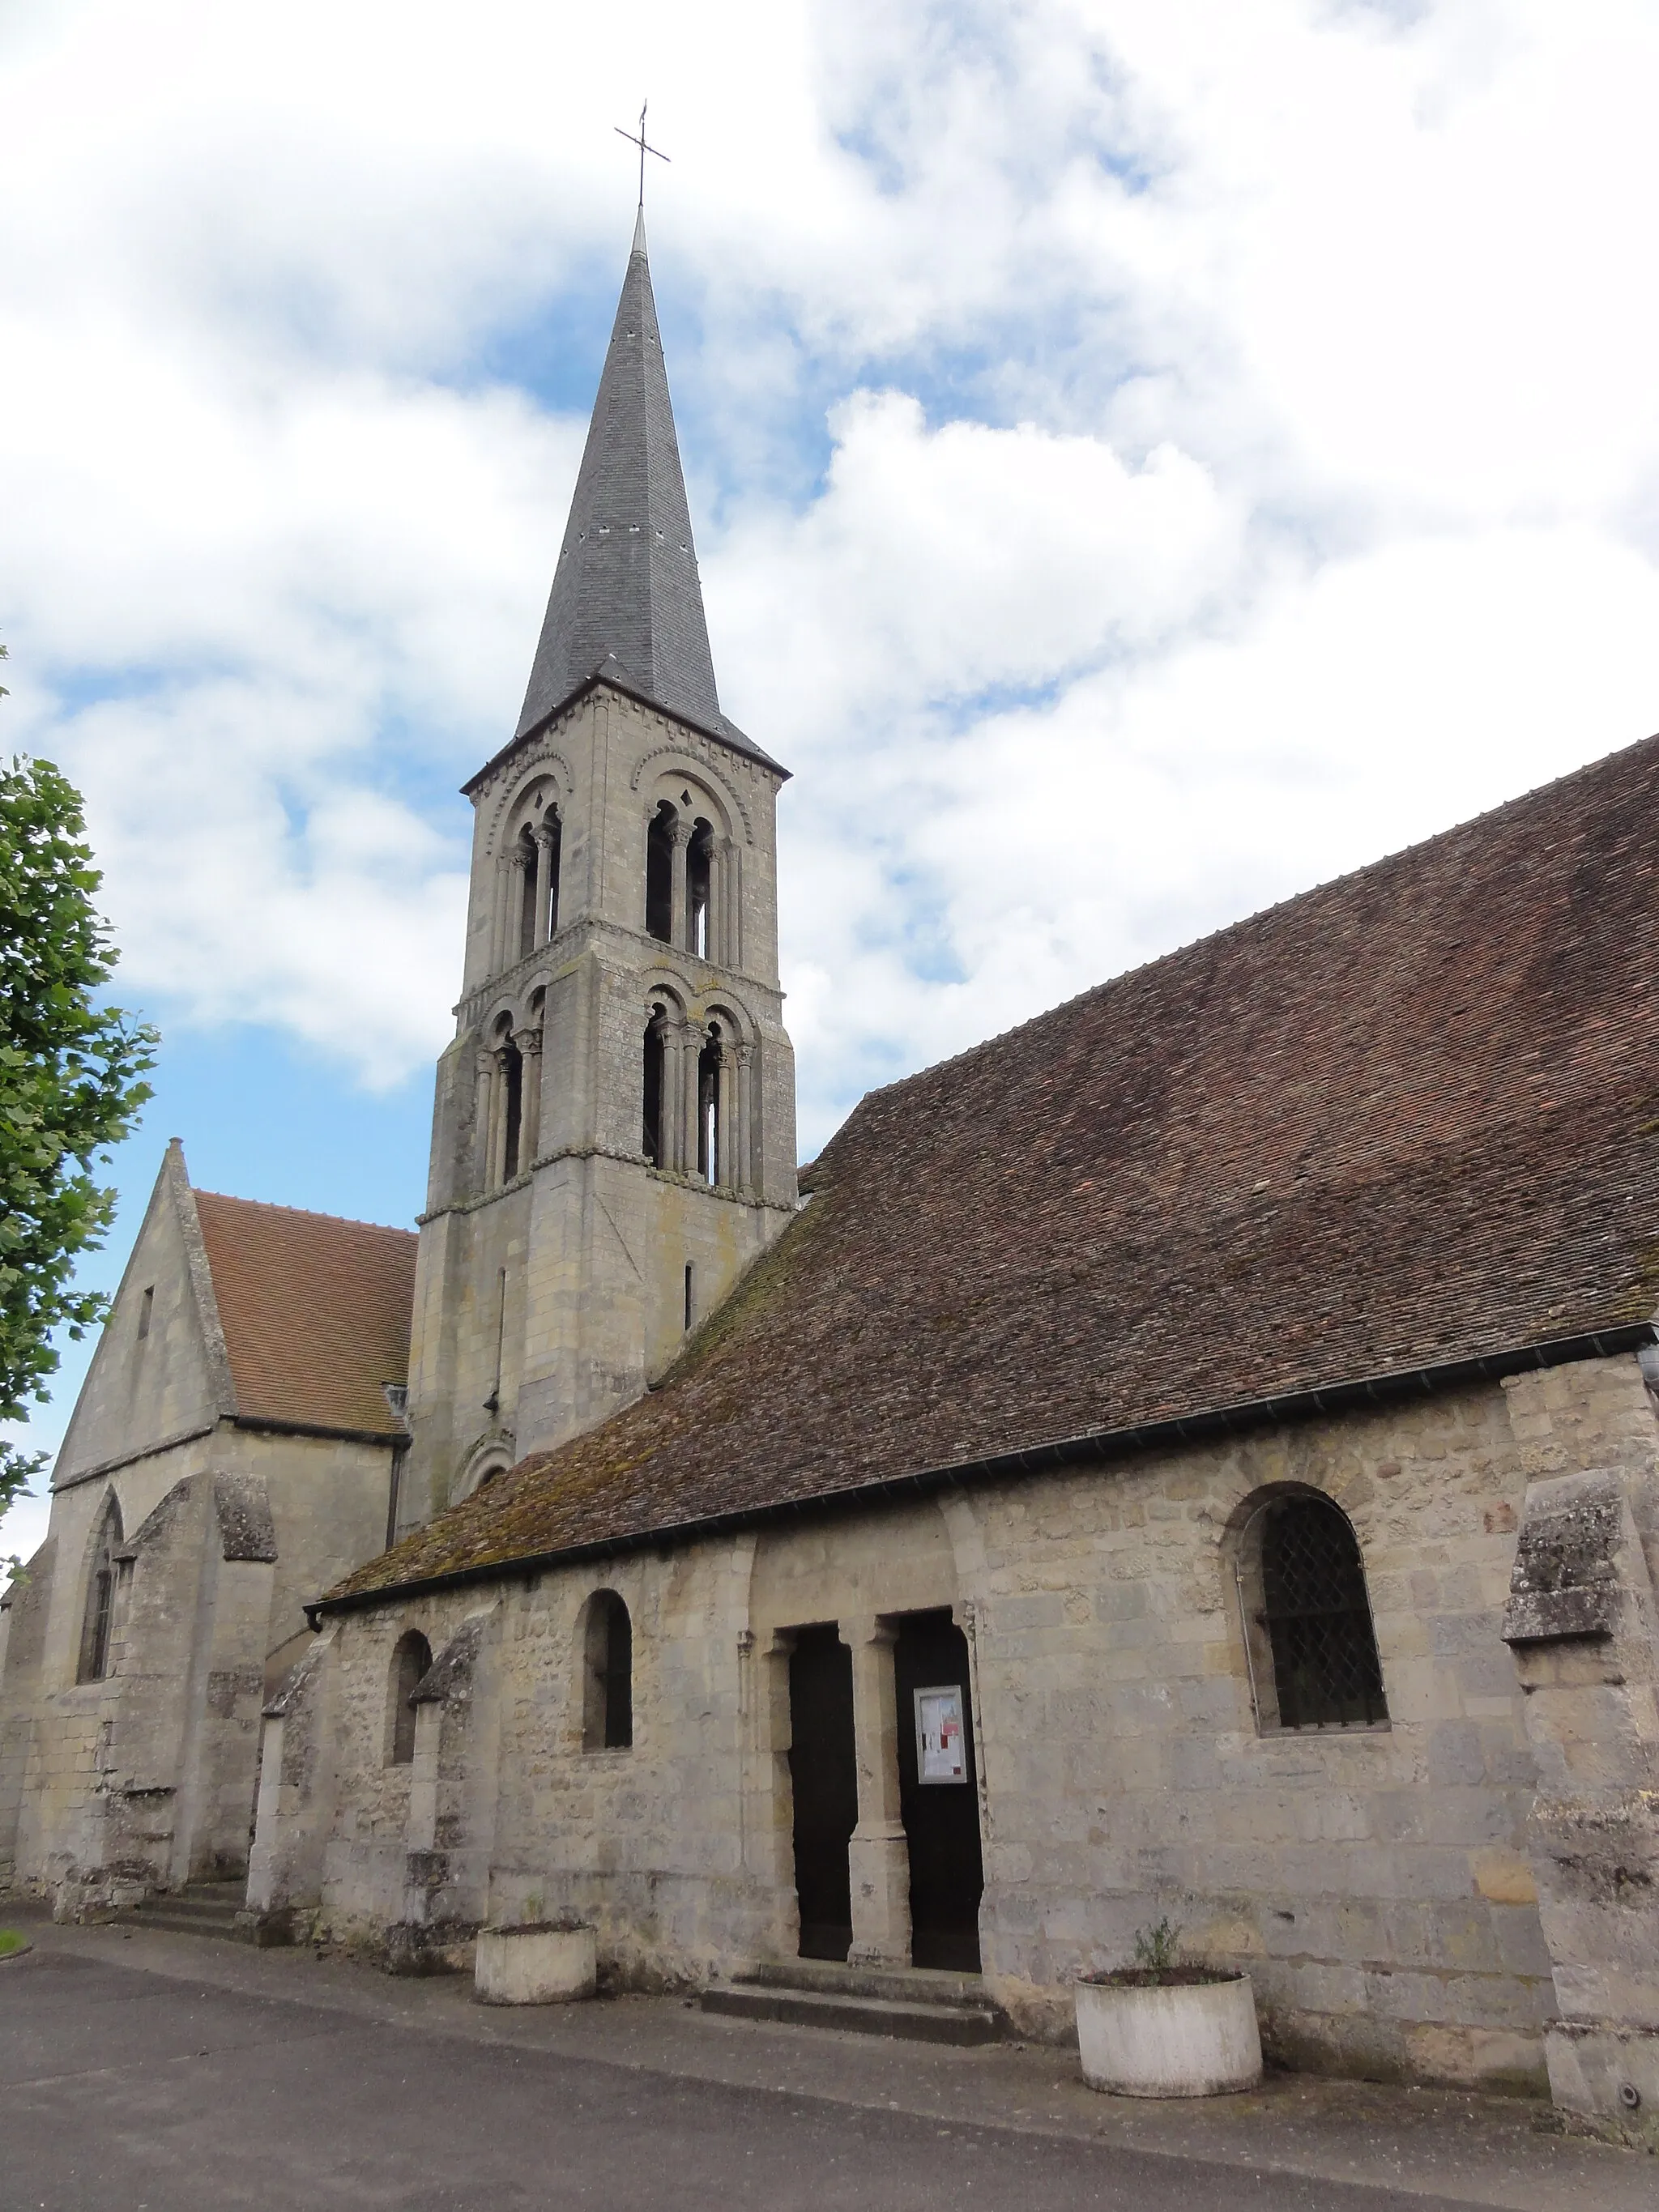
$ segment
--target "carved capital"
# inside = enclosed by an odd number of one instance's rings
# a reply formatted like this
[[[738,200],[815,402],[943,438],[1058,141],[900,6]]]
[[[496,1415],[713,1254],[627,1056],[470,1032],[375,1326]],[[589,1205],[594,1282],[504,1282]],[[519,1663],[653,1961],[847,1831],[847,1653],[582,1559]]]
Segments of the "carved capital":
[[[513,1041],[524,1058],[539,1055],[543,1048],[543,1031],[539,1026],[527,1028],[514,1033]]]
[[[688,847],[696,833],[696,825],[678,816],[670,830],[671,840],[677,848],[683,848]]]

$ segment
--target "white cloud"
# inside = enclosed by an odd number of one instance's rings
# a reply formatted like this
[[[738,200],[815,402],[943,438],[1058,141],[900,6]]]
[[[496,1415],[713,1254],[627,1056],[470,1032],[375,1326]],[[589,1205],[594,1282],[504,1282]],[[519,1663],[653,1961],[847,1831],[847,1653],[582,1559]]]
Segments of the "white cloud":
[[[1426,831],[1659,724],[1654,591],[1659,499],[1645,142],[1659,88],[1659,22],[1642,0],[1448,0],[1409,9],[1339,1],[849,0],[614,12],[478,0],[465,22],[423,0],[297,0],[277,18],[177,0],[139,11],[90,0],[12,10],[0,39],[9,130],[0,148],[0,453],[9,521],[0,603],[15,680],[8,736],[58,751],[84,781],[127,958],[123,981],[179,1021],[275,1020],[373,1082],[417,1067],[444,1033],[458,961],[462,810],[447,788],[501,740],[518,704],[582,429],[491,372],[621,276],[630,156],[611,133],[650,88],[653,135],[675,158],[653,180],[653,234],[726,703],[800,775],[786,800],[785,951],[810,1144],[860,1089],[1250,907]]]

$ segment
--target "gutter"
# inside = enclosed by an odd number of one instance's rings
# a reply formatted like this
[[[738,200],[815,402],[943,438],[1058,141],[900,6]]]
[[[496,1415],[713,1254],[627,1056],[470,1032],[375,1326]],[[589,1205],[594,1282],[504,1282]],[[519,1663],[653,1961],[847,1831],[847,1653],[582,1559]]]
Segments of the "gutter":
[[[314,1633],[322,1618],[495,1581],[530,1577],[544,1570],[654,1549],[798,1518],[854,1511],[875,1503],[902,1500],[1074,1466],[1108,1463],[1170,1444],[1252,1432],[1264,1427],[1438,1394],[1472,1383],[1587,1359],[1618,1356],[1659,1343],[1659,1323],[1644,1322],[1409,1370],[1397,1370],[1314,1389],[1255,1399],[1180,1417],[1085,1435],[804,1498],[755,1505],[316,1601],[303,1609]]]

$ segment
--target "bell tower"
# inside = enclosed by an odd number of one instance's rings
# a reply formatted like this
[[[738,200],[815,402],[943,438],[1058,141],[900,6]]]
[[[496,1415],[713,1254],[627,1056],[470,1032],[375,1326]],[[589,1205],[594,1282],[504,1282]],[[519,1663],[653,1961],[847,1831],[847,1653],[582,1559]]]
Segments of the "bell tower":
[[[417,1525],[520,1456],[592,1426],[639,1395],[788,1220],[796,1203],[793,1069],[777,974],[775,809],[787,772],[724,716],[719,704],[641,218],[635,234],[523,711],[513,739],[464,787],[476,810],[465,960],[456,1037],[438,1065],[428,1194],[420,1231],[409,1402],[412,1438],[397,1515],[400,1529]]]

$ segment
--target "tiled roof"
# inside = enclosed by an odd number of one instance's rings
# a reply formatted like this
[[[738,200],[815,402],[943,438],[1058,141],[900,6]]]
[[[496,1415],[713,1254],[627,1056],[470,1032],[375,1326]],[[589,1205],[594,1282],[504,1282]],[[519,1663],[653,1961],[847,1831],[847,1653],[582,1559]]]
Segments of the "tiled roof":
[[[406,1381],[416,1237],[410,1232],[198,1191],[194,1197],[226,1345],[238,1416],[329,1430],[394,1436],[400,1432],[380,1386]]]
[[[595,1431],[524,1462],[342,1586],[361,1591],[757,1510],[1096,1434],[1120,1431],[1641,1323],[1659,1303],[1659,740],[1652,738],[1468,824],[1115,980],[975,1050],[866,1097],[816,1163],[811,1203],[659,1389]]]

